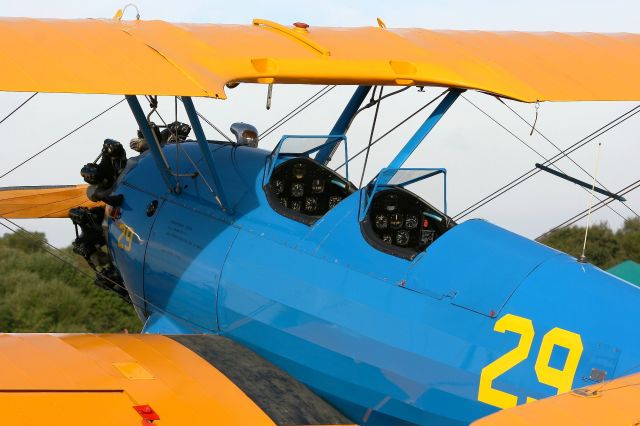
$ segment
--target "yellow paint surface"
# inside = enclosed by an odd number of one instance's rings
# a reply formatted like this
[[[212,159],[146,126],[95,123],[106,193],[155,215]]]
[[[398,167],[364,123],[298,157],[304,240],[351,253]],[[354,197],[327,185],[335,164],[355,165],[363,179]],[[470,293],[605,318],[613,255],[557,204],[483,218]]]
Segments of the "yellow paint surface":
[[[527,426],[550,425],[575,426],[588,426],[619,425],[632,426],[640,424],[640,413],[638,402],[640,398],[640,373],[627,376],[601,384],[593,385],[583,389],[585,392],[573,391],[498,412],[473,423],[473,426]]]
[[[429,85],[474,89],[524,101],[640,100],[640,35],[632,34],[492,32],[478,31],[434,31],[422,29],[393,29],[377,27],[339,28],[310,27],[306,29],[255,19],[255,25],[175,24],[162,21],[122,21],[105,19],[63,20],[0,18],[0,61],[3,65],[0,81],[0,90],[87,93],[174,95],[225,98],[224,85],[229,82],[264,82],[310,84],[348,84]]]
[[[8,218],[67,218],[69,209],[80,206],[91,207],[100,205],[89,200],[86,195],[87,184],[65,187],[39,187],[31,188],[27,187],[14,189],[12,188],[0,190],[0,216]]]
[[[163,336],[123,334],[115,335],[2,334],[0,338],[0,414],[4,425],[139,425],[142,419],[132,406],[148,404],[161,417],[153,425],[237,425],[274,426],[272,420],[223,374],[188,349],[171,339]]]

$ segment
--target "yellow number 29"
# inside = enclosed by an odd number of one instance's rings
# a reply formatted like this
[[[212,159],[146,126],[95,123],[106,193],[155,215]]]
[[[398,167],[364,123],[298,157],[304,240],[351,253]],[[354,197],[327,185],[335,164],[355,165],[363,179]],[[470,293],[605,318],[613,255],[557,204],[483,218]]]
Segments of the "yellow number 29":
[[[557,327],[544,335],[535,364],[535,370],[538,381],[543,384],[557,388],[558,394],[570,391],[583,350],[583,346],[580,335]],[[516,406],[518,402],[518,396],[493,388],[493,381],[497,378],[528,357],[534,337],[534,329],[531,320],[511,314],[507,314],[496,322],[493,330],[503,333],[507,330],[521,335],[520,339],[516,347],[483,368],[481,372],[478,393],[478,400],[504,409]],[[563,369],[554,368],[549,365],[553,350],[557,345],[568,350]],[[534,399],[527,396],[527,402]]]
[[[133,238],[134,234],[133,229],[123,223],[119,223],[119,227],[122,233],[118,236],[117,243],[118,248],[123,249],[126,251],[130,251],[131,250]]]
[[[483,368],[480,376],[480,380],[478,392],[478,400],[501,408],[509,408],[517,405],[518,397],[492,387],[494,379],[503,374],[528,357],[534,336],[534,328],[531,320],[511,314],[507,314],[495,322],[494,330],[501,333],[510,331],[521,335],[517,346],[494,361]]]
[[[551,330],[544,336],[535,365],[535,369],[539,382],[554,387],[558,389],[558,394],[567,392],[571,390],[573,381],[583,350],[583,346],[580,335],[557,327]],[[566,348],[568,352],[565,363],[564,368],[557,369],[549,365],[552,352],[556,345]]]

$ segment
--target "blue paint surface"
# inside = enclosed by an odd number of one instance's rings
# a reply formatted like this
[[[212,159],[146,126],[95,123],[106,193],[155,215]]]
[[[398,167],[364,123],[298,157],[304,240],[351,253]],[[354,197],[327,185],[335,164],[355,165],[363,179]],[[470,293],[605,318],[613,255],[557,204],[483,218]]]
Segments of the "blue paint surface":
[[[126,196],[120,221],[132,226],[141,237],[128,253],[116,247],[118,221],[111,222],[109,243],[129,288],[147,298],[145,332],[220,333],[239,341],[299,379],[359,423],[375,425],[429,424],[462,425],[498,410],[477,400],[481,369],[518,345],[519,334],[494,332],[495,321],[508,313],[531,319],[536,333],[529,357],[494,380],[493,387],[517,395],[520,401],[554,395],[557,389],[537,381],[534,365],[544,335],[557,326],[580,335],[584,348],[573,385],[586,386],[592,368],[604,369],[609,377],[630,373],[640,362],[640,345],[633,319],[640,315],[640,290],[592,266],[578,263],[573,258],[481,220],[467,221],[452,228],[411,262],[376,250],[363,239],[358,220],[359,193],[354,193],[311,226],[281,216],[269,206],[263,188],[264,169],[268,151],[210,143],[212,157],[233,214],[221,211],[200,177],[181,177],[182,193],[168,194],[150,156],[144,156],[122,179],[117,190]],[[173,145],[163,148],[172,169],[193,170]],[[159,208],[153,217],[147,217],[141,209],[150,199],[159,199]],[[198,165],[204,165],[194,142],[182,144]],[[567,354],[560,348],[552,353],[551,366],[561,367]]]

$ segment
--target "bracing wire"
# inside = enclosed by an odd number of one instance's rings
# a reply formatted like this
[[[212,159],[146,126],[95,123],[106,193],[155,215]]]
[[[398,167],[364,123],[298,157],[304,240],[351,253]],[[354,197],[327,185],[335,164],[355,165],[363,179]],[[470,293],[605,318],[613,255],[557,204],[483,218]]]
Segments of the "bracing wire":
[[[529,149],[532,151],[546,162],[550,160],[534,148],[508,128],[476,104],[463,95],[460,95],[463,99],[487,117],[493,122],[504,130]],[[614,213],[624,220],[626,218],[611,206],[606,206]],[[558,166],[552,163],[552,166],[561,172],[567,174]],[[535,125],[531,125],[532,131],[538,131],[535,129]],[[553,145],[561,152],[562,150],[554,144]],[[589,192],[587,188],[580,188],[584,190],[584,191]],[[602,200],[598,197],[595,198],[599,201]],[[571,158],[567,156],[572,161],[577,165]]]
[[[14,171],[43,153],[64,140],[78,131],[106,113],[114,108],[121,103],[124,102],[125,98],[123,98],[109,107],[78,126],[60,138],[48,145],[29,157],[7,171],[0,175],[0,179],[5,177]]]
[[[363,183],[364,177],[366,170],[369,156],[374,134],[381,102],[384,86],[380,86],[380,89],[373,119],[370,134],[369,140],[366,148],[366,152],[364,162],[358,187],[361,188]],[[375,87],[374,89],[372,99],[375,95]]]
[[[276,122],[261,134],[259,136],[259,140],[261,140],[268,136],[283,125],[298,115],[323,97],[338,86],[334,85],[332,86],[326,86],[299,105]]]
[[[392,127],[371,143],[371,147],[377,143],[390,134],[399,128],[422,111],[427,108],[447,93],[449,89],[445,90],[435,97],[419,108],[414,112],[402,120]],[[335,168],[336,171],[340,169],[353,160],[358,157],[366,151],[368,147],[365,147],[355,154],[347,159],[346,161]]]
[[[259,136],[260,138],[264,137],[265,133],[269,132],[290,116],[292,114],[296,113],[297,110],[301,108],[316,97],[326,90],[331,86],[327,85],[327,86],[322,87],[319,91],[315,92],[312,96],[308,98],[289,112],[266,129]]]
[[[552,228],[548,231],[542,234],[535,239],[538,241],[542,239],[551,233],[557,230],[574,225],[576,223],[586,217],[588,210],[586,209],[566,220],[560,224]],[[623,196],[639,188],[640,188],[640,179],[639,179],[614,194]],[[593,205],[592,209],[592,213],[598,210],[603,207],[607,204],[612,202],[615,200],[613,198],[609,198]]]
[[[8,114],[0,120],[0,124],[4,123],[4,122],[19,110],[37,95],[40,92],[35,92],[29,97],[19,105],[15,108]]]
[[[549,165],[553,164],[566,156],[579,149],[631,118],[640,112],[640,105],[638,105],[622,114],[565,149],[548,160],[543,165]],[[538,168],[533,168],[486,196],[472,204],[454,216],[454,220],[458,220],[466,216],[491,201],[507,192],[527,180],[540,171]]]
[[[517,117],[528,126],[532,127],[532,132],[535,132],[551,145],[559,152],[563,152],[561,148],[535,127],[535,122],[533,125],[513,108],[505,102],[501,98],[496,96],[495,98],[503,105],[508,109]],[[594,178],[589,171],[588,171],[572,158],[571,156],[567,155],[566,158],[570,161],[590,178]],[[640,216],[636,211],[629,206],[627,202],[620,201],[628,210],[636,216]],[[604,184],[598,180],[595,182],[601,187],[606,190],[610,192]]]

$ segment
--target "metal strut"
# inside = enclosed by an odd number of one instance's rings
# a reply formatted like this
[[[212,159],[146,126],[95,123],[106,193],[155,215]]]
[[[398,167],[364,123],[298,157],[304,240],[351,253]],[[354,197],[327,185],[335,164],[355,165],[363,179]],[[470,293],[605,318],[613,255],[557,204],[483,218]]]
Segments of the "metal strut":
[[[182,100],[196,138],[199,147],[212,179],[211,186],[216,195],[214,195],[222,210],[231,215],[232,211],[228,205],[219,177],[216,171],[213,158],[196,110],[191,97],[182,96]]]
[[[177,180],[172,174],[168,163],[154,132],[152,131],[148,121],[136,96],[134,95],[126,95],[126,99],[130,107],[144,138],[148,143],[149,149],[160,173],[166,185],[170,192],[174,192],[177,187]]]
[[[413,152],[417,148],[455,101],[464,91],[463,89],[450,89],[450,90],[445,97],[405,145],[387,167],[390,169],[400,169],[405,162]]]
[[[350,100],[336,122],[334,126],[329,133],[332,135],[344,135],[349,127],[360,106],[371,89],[371,86],[359,86],[355,91]],[[339,140],[335,140],[332,144],[328,144],[319,151],[315,158],[315,160],[325,165],[330,161],[338,146]]]

